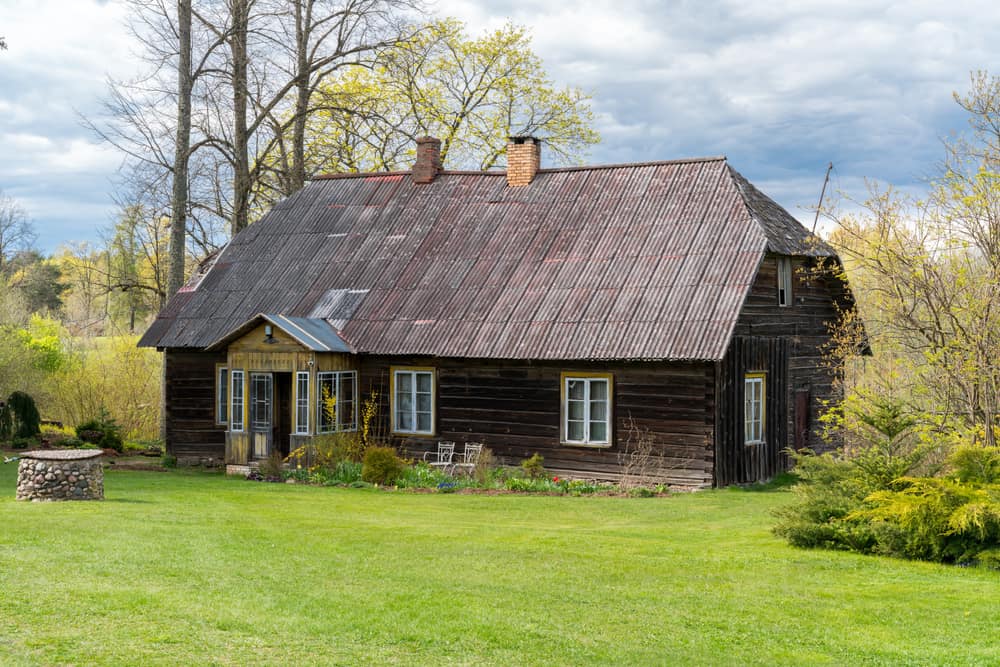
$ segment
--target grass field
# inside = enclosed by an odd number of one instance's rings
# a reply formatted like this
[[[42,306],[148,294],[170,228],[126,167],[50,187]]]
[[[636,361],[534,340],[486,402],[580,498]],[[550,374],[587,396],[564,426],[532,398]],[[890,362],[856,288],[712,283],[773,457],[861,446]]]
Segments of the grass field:
[[[725,490],[652,499],[417,494],[254,483],[203,473],[108,472],[104,503],[15,503],[15,465],[0,465],[0,664],[242,665],[251,664],[435,664],[560,665],[719,664],[952,665],[1000,663],[1000,573],[790,548],[769,533],[772,509],[790,500],[789,492]]]

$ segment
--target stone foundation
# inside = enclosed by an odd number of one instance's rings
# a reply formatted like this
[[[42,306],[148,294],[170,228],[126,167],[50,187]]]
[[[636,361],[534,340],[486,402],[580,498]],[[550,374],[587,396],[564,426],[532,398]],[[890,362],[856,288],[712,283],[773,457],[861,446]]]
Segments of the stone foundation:
[[[103,481],[104,477],[101,460],[102,450],[34,450],[20,455],[16,496],[18,500],[44,501],[75,500],[89,500],[104,499]]]

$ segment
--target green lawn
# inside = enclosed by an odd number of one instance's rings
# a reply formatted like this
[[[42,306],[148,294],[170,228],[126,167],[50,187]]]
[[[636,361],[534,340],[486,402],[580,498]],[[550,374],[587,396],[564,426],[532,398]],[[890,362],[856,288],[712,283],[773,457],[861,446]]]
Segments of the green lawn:
[[[790,548],[769,533],[772,509],[791,499],[787,492],[716,491],[654,499],[416,494],[255,483],[203,473],[108,472],[105,502],[23,503],[13,501],[15,465],[0,465],[0,664],[169,664],[355,664],[359,663],[545,665],[612,664],[893,664],[1000,664],[1000,573]]]

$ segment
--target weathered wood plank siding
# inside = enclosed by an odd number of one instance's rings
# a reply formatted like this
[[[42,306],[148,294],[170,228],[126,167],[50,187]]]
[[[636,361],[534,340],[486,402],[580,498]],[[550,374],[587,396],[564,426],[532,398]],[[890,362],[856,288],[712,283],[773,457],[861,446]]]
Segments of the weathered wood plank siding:
[[[720,392],[737,387],[742,392],[743,373],[756,369],[739,366],[737,358],[750,338],[756,346],[770,345],[769,341],[783,341],[786,373],[779,397],[786,410],[773,418],[782,420],[781,440],[774,445],[779,449],[798,445],[821,451],[830,447],[820,437],[819,420],[825,401],[839,399],[833,383],[833,372],[823,363],[824,347],[830,339],[830,326],[838,319],[835,303],[845,304],[845,287],[836,277],[815,275],[812,269],[814,259],[792,258],[793,272],[792,305],[780,307],[777,301],[777,257],[769,254],[763,261],[734,330],[734,337],[720,370]],[[747,478],[751,471],[743,465],[757,466],[758,470],[769,470],[770,464],[741,463],[734,469],[730,464],[747,454],[732,450],[716,474],[716,485],[765,479],[773,475]],[[719,430],[726,433],[740,433],[736,441],[730,436],[718,443],[717,456],[727,447],[742,447],[743,409],[741,393],[739,399],[720,410],[720,421],[731,419],[734,423]],[[796,406],[808,406],[807,415],[796,414]],[[780,388],[769,378],[768,394]],[[796,438],[796,422],[806,430]]]
[[[787,440],[787,423],[784,417],[788,409],[788,341],[782,338],[738,337],[733,340],[728,353],[721,365],[721,381],[719,385],[719,420],[715,459],[715,485],[720,486],[766,480],[787,467],[787,456],[783,453]],[[745,444],[744,399],[744,380],[746,373],[765,372],[764,443]]]
[[[225,444],[225,427],[215,424],[215,369],[217,363],[225,364],[226,354],[169,349],[164,352],[165,434],[167,452],[179,459],[223,459]]]
[[[413,456],[433,448],[437,440],[452,440],[461,443],[472,441],[484,442],[504,464],[515,465],[536,452],[544,457],[546,468],[554,472],[616,480],[620,475],[622,455],[636,448],[640,437],[649,437],[653,463],[661,480],[677,485],[700,487],[711,486],[714,450],[714,365],[705,363],[585,363],[499,362],[494,360],[367,358],[361,364],[362,399],[372,388],[381,392],[380,410],[384,432],[388,432],[389,366],[433,366],[437,373],[437,428],[434,437],[396,437],[393,442]],[[561,372],[607,372],[613,374],[613,441],[610,447],[591,447],[561,444]]]

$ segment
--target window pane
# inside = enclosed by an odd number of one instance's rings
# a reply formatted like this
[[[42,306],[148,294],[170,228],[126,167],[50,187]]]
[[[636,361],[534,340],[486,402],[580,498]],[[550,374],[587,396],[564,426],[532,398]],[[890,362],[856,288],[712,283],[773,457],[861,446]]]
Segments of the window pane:
[[[354,401],[341,401],[339,414],[341,421],[339,428],[343,430],[354,430],[356,421],[355,412],[355,405]]]
[[[568,398],[574,400],[583,400],[585,397],[585,382],[578,380],[568,380]]]
[[[430,413],[418,412],[417,415],[417,431],[426,432],[432,432],[432,421]]]
[[[568,419],[573,420],[585,420],[585,412],[584,408],[585,404],[583,401],[569,401],[567,406],[568,408]]]
[[[418,392],[427,393],[431,393],[432,387],[432,374],[428,372],[419,372],[415,374],[416,376],[416,387]]]
[[[584,422],[580,421],[569,421],[567,427],[567,439],[571,441],[584,441]]]
[[[592,380],[590,384],[591,396],[591,400],[606,400],[608,396],[607,387],[607,380]]]
[[[590,442],[607,442],[607,426],[605,422],[598,422],[592,421],[590,424]]]
[[[411,373],[407,372],[397,372],[396,377],[396,386],[397,394],[406,393],[411,393],[413,388],[413,377]]]
[[[230,426],[232,431],[242,431],[244,418],[243,397],[243,371],[233,371],[231,375],[232,382],[231,403],[231,424]]]
[[[416,398],[416,407],[418,411],[425,412],[430,412],[432,403],[430,394],[417,393]]]
[[[308,410],[309,406],[308,385],[309,376],[308,373],[299,372],[296,376],[297,380],[296,387],[296,433],[308,433]]]
[[[413,431],[412,413],[409,411],[397,411],[396,416],[396,429],[402,431]]]
[[[600,402],[592,401],[590,405],[590,418],[593,420],[599,420],[603,421],[607,419],[607,403],[602,401]]]
[[[227,423],[228,393],[228,370],[225,368],[220,368],[217,380],[218,391],[217,404],[217,422],[222,423]]]
[[[336,374],[325,372],[318,374],[318,393],[317,397],[318,405],[318,421],[317,430],[321,433],[327,433],[335,430],[337,410]]]

